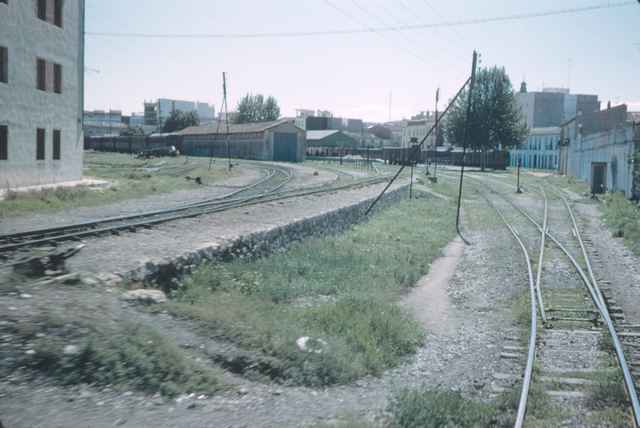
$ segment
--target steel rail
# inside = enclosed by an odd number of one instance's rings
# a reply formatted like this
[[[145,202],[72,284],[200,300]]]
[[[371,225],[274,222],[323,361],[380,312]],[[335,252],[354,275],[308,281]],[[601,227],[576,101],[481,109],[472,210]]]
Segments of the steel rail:
[[[253,189],[258,186],[263,184],[274,177],[276,169],[271,168],[268,176],[250,185],[226,194],[212,198],[190,203],[180,204],[168,209],[156,210],[130,215],[108,217],[101,219],[50,228],[37,229],[10,234],[0,235],[0,242],[5,241],[28,238],[30,236],[35,236],[48,234],[63,233],[78,228],[86,228],[108,223],[113,222],[125,221],[182,211],[203,206],[208,206],[220,203],[227,203],[234,200],[230,198],[240,193]],[[292,176],[291,171],[286,171],[285,176],[285,181],[277,186],[264,193],[274,192],[278,190],[291,180]],[[4,247],[0,245],[0,253]]]
[[[547,230],[546,234],[570,260],[579,274],[589,292],[591,298],[597,308],[607,327],[608,332],[611,337],[618,363],[623,373],[625,386],[631,403],[634,421],[635,426],[640,426],[640,407],[636,388],[627,363],[622,346],[607,307],[596,283],[592,283],[589,278],[575,258],[557,238]],[[507,200],[514,208],[527,218],[542,232],[542,227],[527,213],[503,195],[490,189],[495,193]],[[583,255],[586,262],[589,258],[586,249]],[[573,229],[577,237],[580,233],[579,230]],[[586,263],[590,266],[590,262]]]
[[[184,209],[166,211],[167,215],[156,218],[146,218],[142,220],[98,228],[85,229],[54,236],[47,237],[0,246],[0,253],[27,247],[101,234],[117,232],[122,230],[139,228],[171,221],[195,217],[206,214],[212,214],[235,208],[260,204],[274,201],[325,193],[375,184],[384,181],[387,177],[375,177],[370,179],[347,184],[340,186],[325,187],[303,190],[296,190],[256,196],[238,200],[227,201],[223,204],[201,207],[195,211],[183,213]],[[74,226],[70,226],[74,228],[66,231],[78,229]]]
[[[541,189],[544,199],[543,231],[541,233],[540,247],[535,286],[538,299],[538,305],[543,323],[546,326],[547,321],[544,304],[541,289],[541,282],[542,270],[544,259],[544,254],[546,233],[548,230],[548,202],[546,194],[542,188]]]
[[[604,310],[603,318],[606,313],[607,326],[610,331],[614,345],[614,348],[624,377],[626,390],[632,406],[634,421],[636,427],[640,425],[640,405],[636,388],[622,349],[622,345],[616,332],[603,296],[599,287],[593,271],[589,256],[584,245],[578,225],[572,209],[570,205],[564,196],[556,192],[563,202],[571,218],[575,235],[577,237],[593,287],[600,301],[600,305]]]
[[[488,191],[496,194],[505,200],[532,223],[542,233],[549,237],[569,259],[577,271],[589,292],[591,299],[605,322],[608,332],[612,339],[613,344],[618,363],[623,373],[625,387],[630,400],[633,413],[634,426],[640,426],[640,416],[637,392],[623,349],[614,325],[600,290],[597,285],[597,281],[592,283],[589,277],[585,274],[584,270],[569,251],[557,238],[541,225],[526,212],[507,197],[487,186]],[[570,213],[574,227],[573,230],[579,241],[588,270],[591,266],[588,254],[584,246],[571,209],[567,202],[564,203]],[[591,269],[590,275],[592,280],[596,280]],[[476,178],[475,180],[481,182],[481,180]]]
[[[522,250],[527,266],[530,295],[530,315],[531,319],[527,358],[522,387],[519,400],[515,424],[514,428],[522,428],[524,424],[528,399],[528,395],[533,375],[533,371],[535,359],[535,353],[537,330],[536,286],[534,280],[530,257],[527,249],[517,231],[507,220],[501,211],[484,195],[478,192],[495,210],[518,243]]]

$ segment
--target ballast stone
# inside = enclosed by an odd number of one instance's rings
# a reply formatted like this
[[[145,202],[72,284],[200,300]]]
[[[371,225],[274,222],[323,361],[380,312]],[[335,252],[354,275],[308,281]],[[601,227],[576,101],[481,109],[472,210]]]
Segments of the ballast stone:
[[[152,304],[157,304],[166,303],[168,300],[166,294],[162,290],[154,289],[138,289],[125,292],[122,296],[123,300],[135,303]]]

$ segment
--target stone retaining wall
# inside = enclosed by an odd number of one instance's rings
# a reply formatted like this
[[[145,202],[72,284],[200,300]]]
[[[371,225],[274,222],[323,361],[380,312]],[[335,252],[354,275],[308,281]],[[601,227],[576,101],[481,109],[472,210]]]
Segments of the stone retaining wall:
[[[230,240],[178,256],[170,260],[165,260],[157,262],[148,262],[142,267],[124,274],[124,281],[142,282],[151,287],[159,287],[169,291],[176,288],[182,276],[189,273],[202,263],[209,261],[229,261],[233,259],[259,257],[277,251],[285,249],[289,244],[309,237],[336,234],[342,232],[354,224],[364,221],[366,210],[375,198],[370,198],[354,204],[290,223],[284,226],[279,226],[259,231]],[[402,186],[392,190],[388,191],[375,207],[374,212],[399,201],[408,195],[407,186]]]

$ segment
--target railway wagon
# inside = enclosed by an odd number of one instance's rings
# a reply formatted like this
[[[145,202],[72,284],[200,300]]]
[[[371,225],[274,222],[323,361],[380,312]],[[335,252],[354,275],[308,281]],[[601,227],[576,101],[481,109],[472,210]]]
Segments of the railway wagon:
[[[173,146],[182,152],[182,137],[172,134],[154,134],[149,136],[115,136],[85,137],[84,144],[85,150],[90,150],[114,152],[125,153],[138,153],[150,150],[166,148]]]
[[[462,165],[462,160],[463,154],[460,150],[450,151],[417,151],[413,148],[395,148],[387,147],[383,149],[382,158],[386,163],[400,165],[410,165],[411,162],[416,163],[435,162],[437,156],[437,163],[458,166]],[[487,168],[505,170],[508,164],[508,152],[504,151],[489,151],[485,153],[479,152],[467,152],[465,155],[465,166],[478,167],[483,166]]]

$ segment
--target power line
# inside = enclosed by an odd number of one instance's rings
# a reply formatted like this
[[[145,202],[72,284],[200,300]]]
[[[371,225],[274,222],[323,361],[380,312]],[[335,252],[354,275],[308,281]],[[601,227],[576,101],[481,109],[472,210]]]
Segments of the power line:
[[[620,8],[638,4],[638,0],[628,0],[624,1],[601,3],[590,6],[560,9],[537,12],[523,13],[493,17],[478,18],[432,23],[392,26],[374,27],[368,26],[364,28],[337,30],[286,32],[236,33],[195,33],[191,34],[181,33],[129,33],[107,32],[86,32],[86,36],[97,37],[138,38],[158,38],[162,39],[173,38],[198,39],[242,39],[275,38],[306,37],[376,33],[381,33],[397,31],[408,31],[438,28],[457,27],[489,23],[504,22],[562,15],[566,15],[606,9]]]
[[[359,25],[361,25],[366,29],[361,31],[361,33],[368,32],[373,32],[384,40],[386,40],[386,35],[382,32],[377,31],[374,27],[369,26],[365,23],[361,23],[354,15],[346,10],[339,7],[330,0],[324,0],[328,5],[351,20]],[[427,64],[427,61],[417,54],[411,50],[401,45],[400,49],[401,49],[419,61],[423,63]],[[362,9],[362,7],[354,0],[353,0],[354,4]]]

